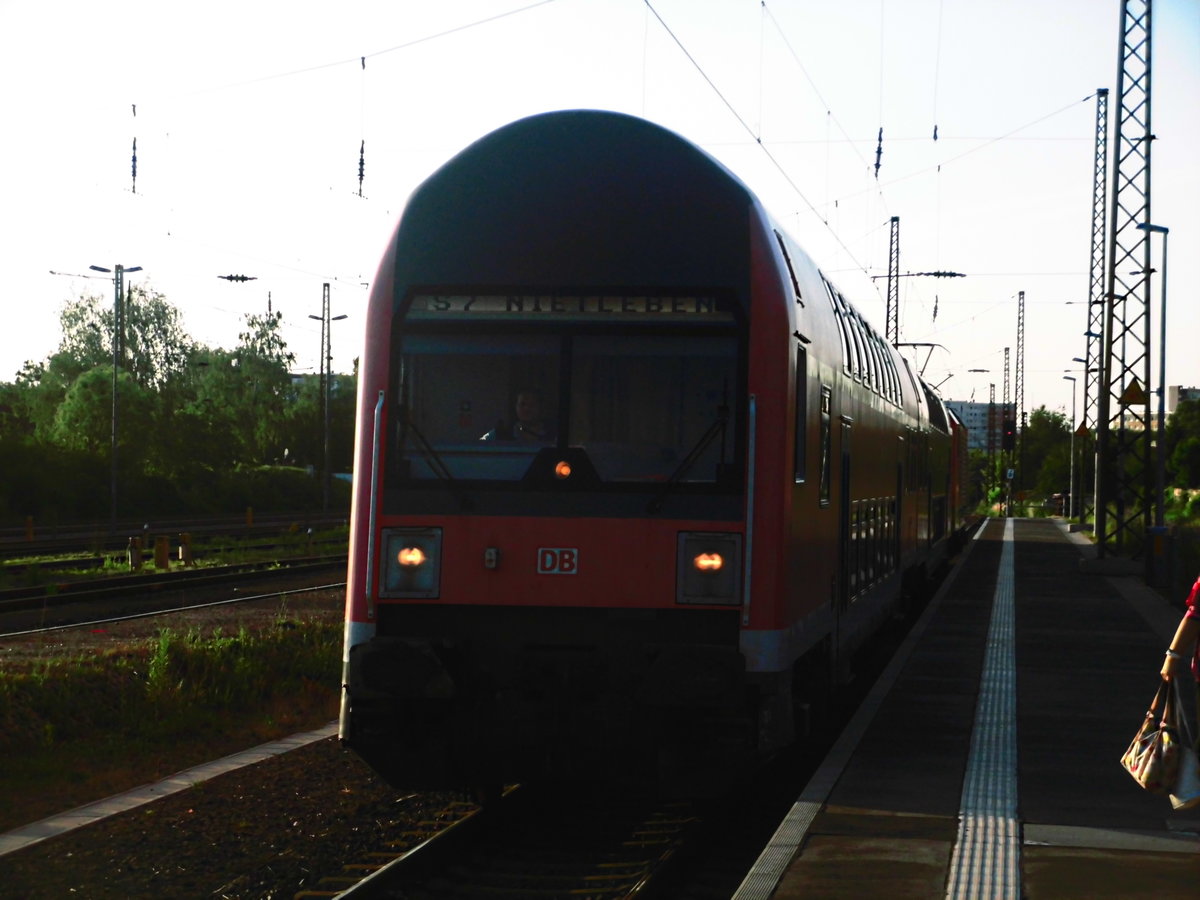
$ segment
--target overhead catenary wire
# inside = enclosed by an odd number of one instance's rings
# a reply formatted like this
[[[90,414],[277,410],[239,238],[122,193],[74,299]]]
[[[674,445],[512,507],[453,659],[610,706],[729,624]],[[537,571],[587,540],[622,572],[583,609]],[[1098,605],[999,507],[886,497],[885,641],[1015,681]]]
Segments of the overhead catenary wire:
[[[933,90],[933,102],[932,107],[933,123],[932,141],[938,141],[938,105],[940,82],[940,67],[942,43],[942,37],[944,10],[944,0],[939,0],[938,11],[938,19],[934,63]]]
[[[237,89],[266,82],[357,63],[362,73],[362,82],[360,104],[360,143],[358,163],[358,196],[364,200],[363,187],[365,176],[365,142],[367,123],[367,103],[366,60],[400,51],[486,25],[551,4],[556,0],[540,0],[529,4],[469,22],[390,47],[357,56],[274,73],[254,78],[148,98],[153,111],[153,105],[167,106],[167,100]],[[313,278],[336,281],[350,281],[361,280],[361,274],[342,278],[260,258],[261,262]],[[132,193],[137,194],[137,138],[134,136],[132,155]],[[178,228],[169,227],[164,231],[167,237],[179,239]],[[139,103],[131,103],[132,116],[136,119]],[[213,251],[222,249],[199,242]],[[139,101],[144,108],[147,104],[144,99]],[[168,141],[171,135],[169,129],[165,136]]]
[[[863,158],[864,141],[851,139],[846,133],[840,122],[822,96],[815,82],[800,62],[799,58],[783,31],[772,10],[764,0],[760,4],[762,18],[760,22],[760,73],[759,120],[756,127],[751,127],[744,121],[714,82],[706,75],[694,56],[687,51],[648,0],[645,5],[648,11],[646,22],[648,31],[651,13],[680,48],[696,70],[700,72],[709,86],[726,106],[746,132],[753,138],[761,151],[804,204],[828,229],[859,272],[868,272],[868,267],[860,264],[844,239],[840,236],[837,220],[831,224],[829,215],[831,207],[836,210],[840,201],[864,192],[860,191],[840,198],[830,198],[830,171],[828,157],[834,150],[829,132],[837,128],[859,158]],[[772,141],[768,144],[764,139],[764,120],[765,114],[762,96],[766,49],[764,45],[766,28],[768,22],[781,34],[788,49],[825,108],[826,174],[826,186],[823,212],[817,210],[796,181],[773,151],[784,142]],[[541,0],[492,16],[367,54],[329,63],[297,69],[238,83],[243,85],[307,72],[311,72],[357,61],[363,74],[362,125],[360,139],[358,177],[358,195],[362,198],[364,189],[366,120],[367,103],[366,88],[366,59],[398,51],[475,27],[546,6],[554,0]],[[884,39],[881,25],[880,48],[880,121],[883,117],[885,80],[883,74]],[[878,184],[874,191],[882,198],[882,189],[887,185],[897,183],[893,180]],[[974,147],[953,159],[958,159],[984,148],[985,144],[980,147]],[[1014,132],[999,138],[990,139],[987,144],[1013,136]],[[877,151],[880,147],[882,123],[877,138]],[[643,92],[647,80],[643,77]],[[859,246],[854,242],[850,242],[850,246]],[[889,141],[898,139],[889,136]]]
[[[417,38],[394,46],[357,56],[334,60],[301,68],[272,73],[253,78],[197,89],[184,95],[192,95],[238,89],[265,82],[358,63],[365,65],[365,60],[374,58],[404,50],[531,11],[555,2],[557,0],[539,0],[530,4]]]
[[[366,94],[367,90],[366,81],[366,56],[360,57],[361,69],[360,104],[360,146],[358,166],[358,189],[357,196],[363,199],[363,183],[365,172],[365,148],[366,126]]]
[[[940,171],[942,167],[978,152],[994,144],[1011,138],[1020,132],[1062,114],[1081,103],[1091,101],[1095,96],[1094,92],[1078,101],[1073,101],[1053,111],[1028,122],[1004,134],[985,140],[980,144],[957,155],[932,166],[917,170],[882,183],[881,187],[887,187],[933,171]],[[837,200],[847,200],[863,195],[868,190],[861,190],[843,195]]]
[[[840,247],[862,272],[866,272],[867,268],[857,261],[855,255],[832,228],[781,163],[771,152],[716,84],[712,80],[699,63],[654,7],[650,0],[643,0],[644,4],[658,21],[665,31],[741,127],[755,142],[771,164],[814,216],[824,224]]]

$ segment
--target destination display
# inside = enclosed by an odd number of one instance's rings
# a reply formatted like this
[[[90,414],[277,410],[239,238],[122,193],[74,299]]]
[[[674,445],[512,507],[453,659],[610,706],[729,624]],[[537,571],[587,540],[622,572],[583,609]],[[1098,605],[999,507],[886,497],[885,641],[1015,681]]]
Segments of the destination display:
[[[666,296],[652,295],[497,295],[424,294],[413,296],[407,317],[415,319],[507,318],[566,318],[577,319],[648,318],[706,320],[730,320],[730,314],[720,309],[715,297],[699,295]]]

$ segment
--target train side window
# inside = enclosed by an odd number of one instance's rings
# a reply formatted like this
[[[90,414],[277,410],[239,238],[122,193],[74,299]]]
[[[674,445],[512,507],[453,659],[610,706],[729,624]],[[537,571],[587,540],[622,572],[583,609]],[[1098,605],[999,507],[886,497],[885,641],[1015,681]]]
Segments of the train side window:
[[[855,355],[853,361],[853,368],[852,375],[857,380],[865,380],[867,373],[867,369],[863,344],[863,336],[860,323],[856,315],[850,312],[843,296],[841,303],[847,319],[848,330],[850,333]]]
[[[799,483],[806,481],[808,420],[807,385],[807,355],[804,346],[797,346],[796,353],[795,396],[794,459],[794,482]]]
[[[830,506],[831,489],[831,388],[827,385],[821,385],[820,412],[820,474],[819,497],[820,506],[826,507]]]
[[[886,366],[884,362],[884,354],[882,345],[877,333],[873,329],[870,334],[871,347],[875,361],[877,377],[876,382],[876,392],[884,397],[888,397],[890,393],[887,382]]]
[[[884,360],[888,383],[888,395],[890,400],[897,405],[901,405],[902,399],[900,395],[899,379],[889,346],[881,340],[880,350]]]
[[[876,332],[873,329],[870,333],[870,343],[875,362],[877,374],[877,391],[882,397],[889,398],[890,394],[883,348]]]
[[[780,249],[786,263],[794,291],[796,302],[803,306],[803,301],[800,287],[795,272],[790,255],[788,252],[784,238],[780,232],[776,230],[775,235]]]
[[[848,331],[848,327],[836,294],[828,281],[824,281],[824,285],[829,296],[832,308],[833,308],[842,346],[842,352],[843,370],[848,374],[852,373],[852,365],[853,351]]]
[[[874,343],[874,334],[865,321],[859,319],[863,340],[864,354],[867,365],[867,385],[876,393],[880,393],[879,364]]]

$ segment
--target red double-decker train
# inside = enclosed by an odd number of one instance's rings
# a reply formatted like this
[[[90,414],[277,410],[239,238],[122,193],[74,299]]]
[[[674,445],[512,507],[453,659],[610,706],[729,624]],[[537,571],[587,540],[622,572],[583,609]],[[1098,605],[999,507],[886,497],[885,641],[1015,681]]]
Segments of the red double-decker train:
[[[342,740],[395,785],[470,786],[557,775],[654,773],[685,780],[750,765],[802,735],[856,651],[943,555],[960,526],[963,431],[935,394],[774,223],[745,184],[695,146],[659,126],[621,114],[573,110],[536,116],[501,128],[459,153],[413,193],[372,286],[362,359],[340,732]]]

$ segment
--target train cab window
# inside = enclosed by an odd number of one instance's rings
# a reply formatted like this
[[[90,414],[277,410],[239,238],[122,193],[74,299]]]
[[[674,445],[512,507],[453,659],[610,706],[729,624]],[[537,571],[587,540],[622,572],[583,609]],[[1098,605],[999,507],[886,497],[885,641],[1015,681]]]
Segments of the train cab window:
[[[392,475],[402,481],[529,482],[543,451],[554,447],[586,456],[586,483],[637,485],[660,491],[662,484],[731,484],[738,447],[738,340],[733,334],[611,332],[598,336],[545,328],[540,333],[416,331],[405,334],[396,372]]]
[[[460,479],[521,480],[539,449],[556,442],[560,355],[560,343],[556,338],[527,335],[496,338],[474,334],[415,334],[406,337],[399,369],[399,413],[396,417],[396,437],[404,476],[417,480],[430,480],[447,476]]]
[[[733,465],[736,382],[735,347],[732,339],[684,335],[669,340],[645,335],[614,335],[601,337],[579,335],[572,343],[569,443],[584,447],[602,481],[655,483],[672,479],[683,482],[716,482]]]

